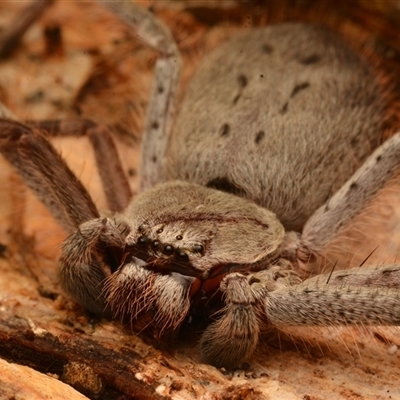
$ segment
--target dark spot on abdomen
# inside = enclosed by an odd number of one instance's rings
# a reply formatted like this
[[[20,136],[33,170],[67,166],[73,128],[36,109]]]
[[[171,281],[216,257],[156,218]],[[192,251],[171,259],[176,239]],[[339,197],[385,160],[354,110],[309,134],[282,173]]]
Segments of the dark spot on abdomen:
[[[228,136],[230,132],[230,128],[229,124],[225,123],[220,127],[219,132],[220,136],[223,137]]]
[[[246,86],[248,82],[248,81],[247,77],[243,74],[240,74],[238,77],[238,82],[239,84],[242,88]]]
[[[259,131],[256,136],[255,139],[255,143],[258,144],[261,142],[265,135],[265,132],[263,131]]]
[[[359,185],[355,182],[352,182],[350,186],[350,189],[353,190],[357,188],[358,186]]]
[[[286,114],[288,110],[288,102],[286,102],[282,107],[279,112],[281,114]]]
[[[298,94],[300,92],[308,88],[311,85],[308,82],[304,82],[304,83],[299,84],[295,86],[290,96],[292,98]]]
[[[290,98],[294,98],[297,95],[302,91],[310,87],[310,84],[308,82],[304,82],[304,83],[299,84],[294,87],[291,94],[290,93]],[[280,114],[282,115],[287,113],[288,112],[289,102],[288,100],[287,102],[285,102],[281,109],[279,111]]]
[[[271,54],[273,51],[273,47],[270,45],[266,43],[265,42],[262,46],[262,52],[265,54]]]
[[[242,94],[243,90],[247,85],[248,84],[248,80],[247,76],[243,74],[239,74],[237,78],[238,83],[240,88],[238,94],[234,97],[233,102],[233,104],[236,104],[240,98]]]
[[[312,54],[310,55],[299,59],[299,62],[304,65],[310,65],[318,63],[321,59],[321,56],[320,56],[316,54]]]

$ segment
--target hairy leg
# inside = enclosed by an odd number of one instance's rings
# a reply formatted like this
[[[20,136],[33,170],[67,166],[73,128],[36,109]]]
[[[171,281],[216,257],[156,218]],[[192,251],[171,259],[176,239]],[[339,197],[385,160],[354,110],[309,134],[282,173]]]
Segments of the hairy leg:
[[[65,240],[62,246],[62,254],[59,260],[58,269],[61,284],[63,288],[74,300],[80,304],[87,310],[100,315],[109,313],[109,309],[105,301],[104,290],[105,278],[112,272],[118,268],[124,244],[124,234],[127,228],[122,224],[120,224],[113,220],[105,218],[96,218],[81,224],[77,230]]]
[[[372,265],[366,266],[340,271],[336,271],[330,274],[323,274],[307,280],[306,283],[312,286],[329,284],[329,286],[343,287],[350,286],[359,286],[373,288],[390,288],[399,290],[399,296],[400,294],[400,264],[391,264],[389,265],[374,266]]]
[[[293,286],[289,284],[281,285],[275,290],[269,292],[265,298],[265,312],[270,322],[277,327],[306,325],[306,326],[365,325],[400,325],[400,265],[392,265],[388,266],[355,268],[347,271],[338,271],[332,274],[325,274],[306,280],[300,284]]]
[[[59,262],[59,276],[63,289],[88,310],[97,314],[107,313],[107,307],[103,295],[104,280],[109,273],[114,271],[119,267],[123,233],[115,223],[99,218],[99,213],[85,188],[75,176],[52,146],[38,130],[14,121],[0,119],[0,151],[16,170],[58,221],[69,232],[74,232],[62,245],[62,255]],[[117,208],[124,206],[129,199],[130,190],[117,157],[110,166],[104,164],[104,160],[116,151],[106,128],[90,123],[87,132],[95,146],[98,163],[103,156],[102,174],[103,182],[107,189],[107,182],[111,182],[113,172],[119,168],[120,172],[114,181],[114,190],[119,184],[124,190],[124,182],[127,189],[113,196],[108,186],[109,201]],[[77,121],[72,125],[77,129]],[[83,132],[78,129],[73,132]],[[65,126],[67,132],[71,131]]]
[[[378,148],[343,186],[340,190],[312,215],[306,224],[299,242],[291,247],[297,252],[294,256],[299,263],[300,268],[304,271],[313,272],[316,266],[316,258],[338,234],[344,228],[355,218],[399,170],[400,164],[400,133],[397,133]]]
[[[113,212],[121,212],[127,207],[132,197],[132,193],[129,184],[128,180],[123,170],[122,166],[110,129],[104,125],[98,125],[91,121],[86,119],[68,119],[61,121],[48,120],[40,121],[28,121],[28,124],[37,128],[43,133],[49,136],[88,136],[94,151],[97,167],[102,181],[103,189],[106,195],[109,210]]]
[[[181,64],[181,58],[177,46],[168,29],[148,11],[142,7],[131,2],[121,1],[99,1],[99,4],[107,7],[126,23],[129,28],[146,43],[158,51],[159,55],[155,67],[153,86],[147,113],[147,119],[142,143],[141,178],[141,191],[165,180],[165,158],[167,145],[171,131],[173,115],[175,111],[175,98],[180,76]]]
[[[223,293],[225,302],[225,306],[219,313],[219,318],[206,329],[200,341],[201,355],[204,361],[218,367],[225,366],[236,366],[243,360],[252,355],[257,345],[260,331],[260,322],[259,318],[260,310],[257,310],[257,304],[263,296],[262,294],[266,289],[259,285],[259,279],[254,275],[247,276],[240,273],[233,273],[226,276],[221,283],[220,289]]]
[[[374,325],[400,325],[400,265],[394,264],[389,266],[372,266],[324,274],[301,282],[299,277],[292,272],[275,267],[248,275],[233,273],[225,277],[220,287],[225,299],[225,306],[220,312],[220,318],[208,327],[202,337],[200,343],[202,356],[205,361],[216,366],[235,366],[242,361],[252,355],[256,347],[261,329],[266,324],[271,324],[276,327],[301,326]]]
[[[85,188],[75,176],[49,142],[37,131],[23,124],[9,120],[4,119],[0,121],[0,151],[39,198],[51,212],[58,222],[69,232],[75,230],[81,223],[99,216],[97,209]]]

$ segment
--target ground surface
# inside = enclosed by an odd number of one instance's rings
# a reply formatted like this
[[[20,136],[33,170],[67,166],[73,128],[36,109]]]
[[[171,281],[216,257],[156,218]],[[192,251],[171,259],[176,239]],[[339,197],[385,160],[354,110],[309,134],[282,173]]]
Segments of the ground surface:
[[[0,357],[0,398],[75,399],[83,398],[79,391],[90,398],[109,399],[145,399],[162,398],[185,399],[400,399],[400,391],[397,383],[400,364],[400,331],[395,328],[381,329],[299,330],[295,339],[269,340],[267,336],[250,362],[248,370],[228,373],[200,363],[194,339],[181,339],[179,343],[156,343],[150,338],[128,335],[115,323],[90,321],[78,307],[61,296],[55,275],[56,260],[65,234],[13,173],[2,158],[0,163]],[[0,99],[21,119],[63,118],[80,115],[115,125],[120,154],[133,188],[136,184],[138,148],[156,54],[127,36],[125,28],[100,7],[90,2],[60,2],[53,5],[25,35],[21,44],[10,57],[0,63]],[[343,2],[336,2],[333,9],[314,2],[271,3],[268,8],[261,2],[220,2],[216,9],[211,2],[177,2],[142,2],[143,7],[152,5],[156,13],[170,28],[184,56],[183,87],[198,61],[209,51],[238,30],[283,20],[312,19],[333,26],[348,35],[350,41],[359,40],[378,51],[385,67],[395,71],[400,61],[400,40],[396,35],[400,18],[399,2],[361,2],[350,8]],[[392,184],[364,213],[333,249],[341,249],[341,263],[356,265],[373,249],[379,246],[370,263],[393,263],[400,255],[400,185]],[[53,140],[55,144],[90,191],[101,210],[106,206],[87,139],[70,138]],[[0,33],[4,32],[25,3],[4,1],[0,5]],[[43,40],[45,27],[60,27],[63,43],[54,49]]]

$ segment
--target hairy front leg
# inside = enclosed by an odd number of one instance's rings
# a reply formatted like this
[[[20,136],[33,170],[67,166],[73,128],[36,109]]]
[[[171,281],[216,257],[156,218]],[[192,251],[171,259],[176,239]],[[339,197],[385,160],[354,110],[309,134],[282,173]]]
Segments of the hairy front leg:
[[[58,271],[62,288],[77,302],[82,305],[85,309],[98,315],[110,314],[110,310],[105,298],[104,291],[105,279],[118,268],[124,244],[124,240],[125,226],[117,224],[116,221],[106,218],[98,218],[86,222],[79,226],[77,230],[65,240],[62,246],[62,254],[59,260],[58,267]]]
[[[68,167],[50,143],[37,131],[26,125],[6,119],[0,119],[0,151],[7,160],[50,211],[55,218],[68,232],[73,232],[81,223],[100,216],[97,209],[85,188]]]
[[[200,342],[201,356],[204,361],[218,367],[236,367],[241,362],[252,355],[258,343],[261,322],[260,317],[261,309],[259,308],[260,300],[264,295],[266,288],[257,277],[256,274],[247,276],[240,273],[233,273],[227,275],[221,283],[220,288],[224,296],[225,306],[217,314],[219,318],[209,326],[207,328],[201,338]]]

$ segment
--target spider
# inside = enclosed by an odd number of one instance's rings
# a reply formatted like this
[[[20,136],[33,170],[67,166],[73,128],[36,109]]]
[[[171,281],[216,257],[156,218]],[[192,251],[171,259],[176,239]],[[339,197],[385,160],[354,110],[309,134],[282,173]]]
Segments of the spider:
[[[168,30],[148,12],[132,2],[102,1],[162,55],[156,63],[155,79],[142,146],[141,175],[141,193],[133,199],[107,127],[84,120],[70,123],[44,122],[23,124],[6,118],[1,120],[0,151],[58,220],[71,234],[64,242],[58,268],[61,285],[68,294],[88,311],[103,316],[113,316],[136,326],[149,325],[161,336],[204,314],[208,321],[199,343],[203,361],[218,366],[234,367],[253,354],[264,326],[312,325],[316,326],[357,324],[400,325],[400,267],[395,264],[382,267],[370,266],[311,277],[324,250],[394,175],[400,163],[400,132],[378,146],[389,121],[387,108],[381,100],[394,98],[384,79],[377,75],[370,63],[330,31],[322,27],[298,23],[289,23],[252,30],[237,36],[211,54],[198,70],[187,88],[183,104],[175,117],[174,102],[180,67],[178,50]],[[56,132],[65,129],[84,131],[92,141],[112,215],[101,216],[86,190],[40,131]]]

